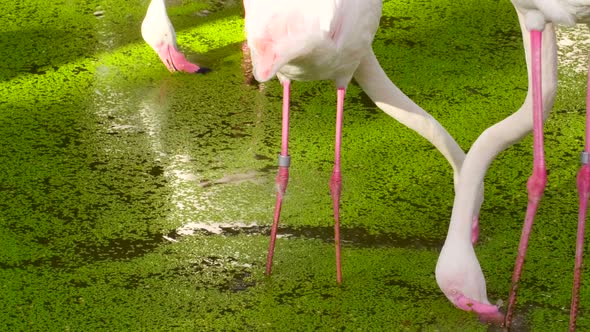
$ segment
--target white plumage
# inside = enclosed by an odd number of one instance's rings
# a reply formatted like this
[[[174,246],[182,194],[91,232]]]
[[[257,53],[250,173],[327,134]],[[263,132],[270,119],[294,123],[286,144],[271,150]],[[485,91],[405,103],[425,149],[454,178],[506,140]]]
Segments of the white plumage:
[[[546,23],[551,23],[572,26],[578,23],[590,23],[590,1],[586,0],[512,0],[515,7],[525,15],[525,23],[528,30],[543,30]]]
[[[260,81],[268,80],[278,73],[279,78],[299,81],[316,80],[334,80],[338,86],[347,86],[362,58],[371,53],[371,44],[379,23],[381,12],[381,0],[349,1],[309,1],[256,0],[245,2],[246,18],[246,29],[248,44],[251,50],[255,78]],[[258,8],[265,8],[264,12]]]

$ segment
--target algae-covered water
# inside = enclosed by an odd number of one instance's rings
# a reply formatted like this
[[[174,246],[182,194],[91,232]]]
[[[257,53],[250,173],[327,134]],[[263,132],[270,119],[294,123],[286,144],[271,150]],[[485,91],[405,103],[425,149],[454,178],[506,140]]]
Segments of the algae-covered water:
[[[330,81],[292,84],[291,176],[271,278],[263,276],[275,191],[276,154],[280,146],[281,87],[276,80],[260,85],[245,84],[242,48],[244,38],[241,2],[228,0],[168,1],[169,15],[177,31],[179,45],[189,59],[214,69],[207,75],[170,74],[139,35],[148,0],[59,1],[17,0],[0,2],[0,292],[0,330],[13,331],[264,331],[311,330],[411,331],[486,331],[474,315],[455,309],[438,290],[433,270],[448,227],[453,200],[452,170],[445,160],[428,142],[384,114],[353,84],[347,93],[344,127],[342,220],[344,285],[336,286],[332,237],[332,214],[328,185],[333,157],[335,92]],[[384,1],[384,16],[374,44],[375,53],[391,79],[416,102],[435,116],[466,150],[484,129],[515,111],[524,99],[527,85],[519,26],[509,0]],[[553,113],[546,125],[546,153],[550,179],[533,231],[519,295],[518,331],[565,331],[569,314],[577,209],[575,182],[583,140],[584,114],[584,51],[566,41],[560,71],[561,86]],[[532,167],[531,137],[498,156],[486,178],[486,196],[481,215],[481,240],[476,250],[486,277],[490,301],[506,301],[526,202],[526,181]],[[585,267],[578,326],[581,331],[589,329],[590,273]],[[562,37],[570,41],[588,33],[565,30]]]

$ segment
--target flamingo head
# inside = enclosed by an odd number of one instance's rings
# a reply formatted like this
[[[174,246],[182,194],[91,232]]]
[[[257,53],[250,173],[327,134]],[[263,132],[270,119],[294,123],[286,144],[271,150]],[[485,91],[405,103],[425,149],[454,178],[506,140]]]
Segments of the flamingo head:
[[[211,71],[208,68],[202,67],[188,61],[182,53],[178,49],[176,43],[176,36],[174,28],[167,15],[166,9],[163,1],[157,1],[155,0],[151,2],[145,17],[142,23],[141,29],[142,37],[151,48],[157,53],[161,60],[166,66],[170,72],[178,71],[192,73],[205,73]]]
[[[436,268],[436,279],[439,286],[445,295],[456,307],[465,311],[476,313],[482,322],[497,324],[502,324],[504,320],[504,314],[502,314],[497,306],[490,304],[487,298],[486,287],[484,276],[472,246],[470,242],[463,241],[465,245],[460,245],[460,241],[450,241],[447,239],[439,257]]]

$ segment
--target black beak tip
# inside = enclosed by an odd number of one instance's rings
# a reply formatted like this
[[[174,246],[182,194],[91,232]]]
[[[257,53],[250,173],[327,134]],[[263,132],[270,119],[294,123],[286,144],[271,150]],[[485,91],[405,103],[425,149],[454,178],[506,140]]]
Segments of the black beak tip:
[[[212,71],[210,68],[205,67],[201,67],[194,73],[204,74],[208,73]]]

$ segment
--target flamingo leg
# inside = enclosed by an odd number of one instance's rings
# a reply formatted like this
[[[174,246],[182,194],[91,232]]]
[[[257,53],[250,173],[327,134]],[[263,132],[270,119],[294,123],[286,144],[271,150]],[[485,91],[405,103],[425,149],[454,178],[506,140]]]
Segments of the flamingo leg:
[[[533,87],[533,131],[534,149],[533,153],[534,159],[533,172],[527,183],[528,197],[528,204],[516,260],[515,267],[513,274],[508,306],[505,323],[508,328],[510,327],[516,303],[517,290],[523,267],[529,238],[535,215],[545,187],[547,179],[544,157],[543,142],[543,107],[541,79],[541,53],[542,31],[536,30],[531,30],[532,83]]]
[[[577,314],[579,302],[579,290],[581,282],[581,276],[584,244],[585,224],[589,198],[590,194],[590,167],[589,163],[590,155],[590,69],[589,67],[588,78],[587,97],[586,101],[587,105],[586,130],[586,138],[585,147],[581,157],[582,166],[577,176],[577,185],[579,197],[579,212],[577,236],[575,259],[574,277],[570,315],[569,331],[575,331]]]
[[[282,137],[281,152],[279,156],[279,165],[278,174],[276,179],[277,189],[277,196],[273,221],[273,224],[271,230],[271,236],[267,258],[266,271],[266,276],[271,274],[274,250],[283,198],[287,187],[289,175],[290,157],[288,153],[289,116],[290,86],[290,81],[286,79],[283,83],[283,95],[282,118]]]
[[[341,184],[342,180],[340,163],[341,159],[341,146],[342,130],[343,110],[344,98],[346,90],[345,88],[337,88],[337,108],[336,127],[335,150],[335,158],[333,171],[330,183],[330,190],[333,203],[334,216],[335,220],[335,241],[336,263],[336,278],[338,284],[342,283],[341,258],[340,231],[339,225],[340,223],[340,217],[339,208],[341,192]]]

